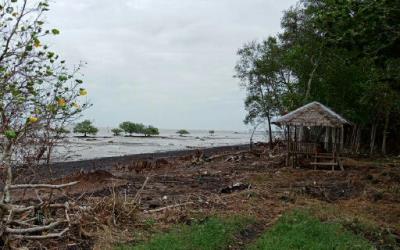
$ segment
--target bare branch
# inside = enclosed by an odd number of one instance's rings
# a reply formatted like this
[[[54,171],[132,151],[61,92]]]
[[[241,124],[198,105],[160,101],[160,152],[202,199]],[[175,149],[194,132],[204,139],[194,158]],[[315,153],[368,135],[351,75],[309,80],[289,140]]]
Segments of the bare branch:
[[[6,227],[5,230],[6,233],[13,234],[19,234],[30,233],[39,232],[47,230],[54,228],[59,225],[66,222],[65,220],[61,220],[52,223],[48,225],[42,226],[33,227],[29,228],[21,228],[17,229],[11,228]]]
[[[55,238],[59,238],[63,237],[64,234],[69,231],[69,228],[65,228],[64,230],[59,233],[54,233],[43,235],[14,235],[11,237],[18,239],[28,239],[37,240],[44,239]]]
[[[80,182],[76,181],[75,182],[71,182],[69,183],[56,185],[46,184],[23,184],[11,185],[10,188],[11,190],[14,189],[34,188],[39,189],[45,188],[52,189],[59,189],[75,185]]]

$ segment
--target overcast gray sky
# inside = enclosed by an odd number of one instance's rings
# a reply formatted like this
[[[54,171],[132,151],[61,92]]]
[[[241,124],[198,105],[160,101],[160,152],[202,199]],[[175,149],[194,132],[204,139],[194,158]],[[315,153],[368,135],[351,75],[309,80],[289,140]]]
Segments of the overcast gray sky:
[[[284,10],[295,4],[296,0],[60,0],[54,0],[48,15],[48,22],[61,30],[61,34],[52,40],[51,46],[70,62],[77,63],[82,60],[88,63],[83,72],[90,99],[94,106],[83,114],[100,126],[116,126],[119,122],[127,120],[149,124],[162,128],[211,129],[239,130],[246,129],[242,122],[245,115],[243,106],[244,90],[239,87],[238,80],[233,78],[235,64],[237,60],[236,51],[246,42],[276,34],[280,29],[280,19]]]

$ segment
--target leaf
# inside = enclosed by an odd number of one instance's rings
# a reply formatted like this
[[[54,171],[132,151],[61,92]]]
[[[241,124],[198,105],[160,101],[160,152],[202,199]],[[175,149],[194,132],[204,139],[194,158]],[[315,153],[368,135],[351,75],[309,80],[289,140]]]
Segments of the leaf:
[[[34,116],[30,116],[28,119],[28,122],[31,123],[36,123],[38,120],[38,118]]]
[[[53,35],[59,35],[60,33],[61,32],[57,29],[52,29],[51,31]]]
[[[41,46],[40,40],[36,38],[34,38],[34,46],[37,48]]]
[[[17,137],[17,133],[13,130],[6,130],[4,133],[5,136],[9,139],[13,139]]]
[[[86,96],[87,94],[87,90],[82,88],[81,88],[79,92],[79,95],[82,96]]]

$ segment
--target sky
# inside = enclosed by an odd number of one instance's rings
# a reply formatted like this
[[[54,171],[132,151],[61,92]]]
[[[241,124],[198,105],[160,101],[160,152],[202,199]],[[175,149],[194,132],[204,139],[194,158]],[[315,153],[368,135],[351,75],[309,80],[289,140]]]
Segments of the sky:
[[[59,29],[62,33],[51,40],[50,46],[70,63],[77,64],[82,60],[87,63],[82,71],[86,89],[89,93],[89,99],[93,106],[84,113],[84,118],[92,120],[98,126],[116,126],[123,121],[130,121],[153,125],[160,128],[179,129],[246,130],[243,120],[245,116],[244,104],[245,90],[240,87],[238,79],[233,78],[235,65],[238,59],[236,52],[245,42],[264,39],[271,35],[276,35],[280,30],[280,20],[284,11],[295,4],[296,0],[109,0],[52,0],[47,19],[48,24]]]

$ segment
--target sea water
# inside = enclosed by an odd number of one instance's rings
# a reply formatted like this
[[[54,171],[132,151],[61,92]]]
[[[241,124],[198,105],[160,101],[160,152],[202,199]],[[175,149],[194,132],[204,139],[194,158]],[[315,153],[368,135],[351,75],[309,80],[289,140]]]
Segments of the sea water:
[[[251,132],[243,131],[215,131],[214,135],[205,130],[188,130],[190,134],[181,136],[175,132],[178,130],[165,129],[161,129],[159,136],[144,137],[139,135],[130,137],[123,134],[119,136],[113,136],[110,128],[100,128],[97,135],[84,138],[74,134],[69,134],[62,143],[56,146],[53,156],[53,161],[71,161],[91,159],[106,157],[128,155],[146,153],[153,153],[179,150],[198,149],[212,147],[248,144],[251,136]],[[265,131],[256,131],[253,137],[253,142],[267,142],[267,137]]]

